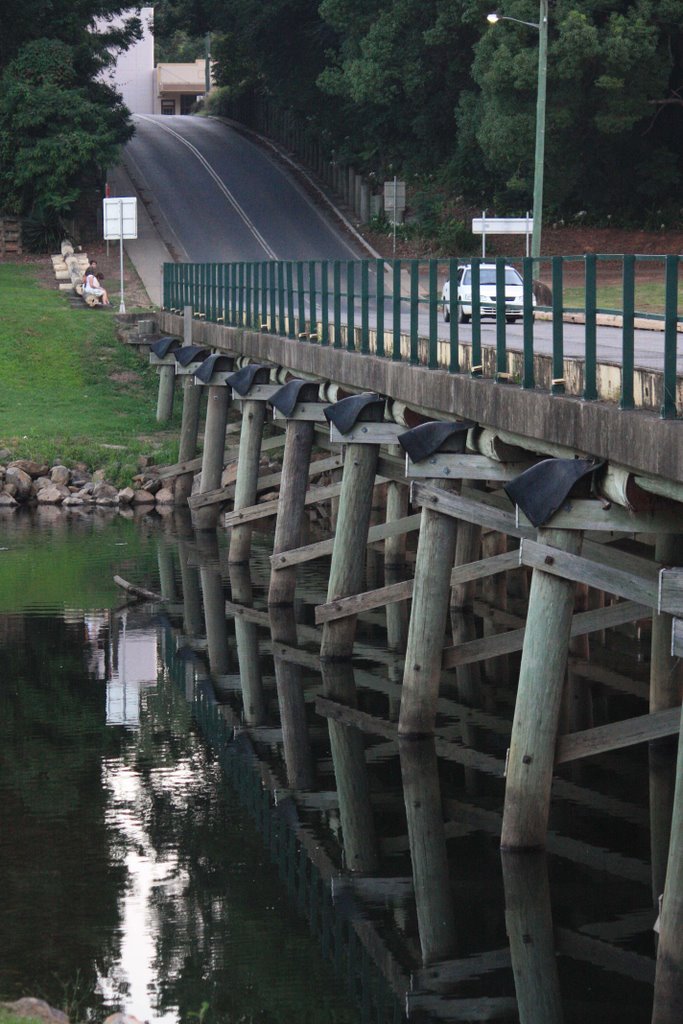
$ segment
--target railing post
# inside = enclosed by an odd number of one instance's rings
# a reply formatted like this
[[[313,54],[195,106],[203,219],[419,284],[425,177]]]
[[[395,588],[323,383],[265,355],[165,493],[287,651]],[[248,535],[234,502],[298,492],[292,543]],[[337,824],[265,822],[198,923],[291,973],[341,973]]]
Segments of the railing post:
[[[329,272],[328,263],[325,259],[320,265],[321,271],[321,335],[320,342],[322,346],[329,346],[329,281],[328,276]]]
[[[552,365],[552,375],[551,394],[564,394],[565,389],[564,382],[563,325],[563,258],[555,256],[552,259],[552,342],[553,346]]]
[[[253,326],[252,305],[252,281],[253,265],[250,261],[245,267],[246,279],[245,285],[246,289],[245,300],[245,325],[249,327]]]
[[[334,348],[342,348],[341,337],[341,265],[339,260],[335,260],[333,264],[333,302],[334,324]]]
[[[395,361],[401,361],[401,261],[394,258],[393,265],[392,325],[393,341],[392,359]]]
[[[243,328],[245,324],[245,300],[244,289],[245,267],[244,262],[240,262],[238,266],[238,325]]]
[[[623,257],[622,331],[622,383],[620,405],[620,409],[633,409],[634,405],[634,329],[635,307],[635,255],[626,253]]]
[[[449,347],[450,351],[449,360],[449,372],[454,373],[460,372],[459,345],[459,309],[457,299],[458,260],[451,258],[448,264],[450,299]]]
[[[317,312],[316,289],[316,268],[315,261],[309,261],[308,267],[309,269],[309,332],[313,334],[317,334]]]
[[[410,365],[417,365],[419,362],[419,343],[418,338],[419,330],[419,261],[413,258],[410,263]]]
[[[438,261],[430,258],[428,266],[428,285],[429,289],[428,310],[429,335],[428,340],[428,365],[430,369],[437,369],[438,363]]]
[[[506,285],[505,281],[506,273],[506,261],[504,257],[497,257],[495,263],[496,293],[496,376],[507,373],[506,332],[507,321],[506,316]]]
[[[294,317],[294,302],[293,279],[293,266],[292,261],[287,261],[286,266],[287,313],[287,333],[290,338],[296,337]]]
[[[267,290],[268,276],[268,265],[267,261],[262,261],[261,266],[261,324],[266,326],[267,330],[269,325],[268,312],[268,295]]]
[[[597,334],[596,330],[597,304],[597,286],[596,273],[597,263],[595,254],[590,253],[585,255],[585,362],[584,399],[589,400],[597,400]]]
[[[360,349],[363,354],[367,354],[370,352],[369,337],[369,264],[368,260],[362,260],[360,265],[361,273],[361,344]]]
[[[284,337],[286,334],[285,293],[285,283],[284,264],[281,262],[276,262],[275,266],[276,268],[278,287],[278,333]]]
[[[383,259],[376,259],[376,354],[381,357],[385,356],[384,333],[385,309],[385,299],[384,280],[385,264]]]
[[[296,269],[297,287],[298,325],[297,333],[301,334],[306,331],[306,308],[304,278],[304,267],[302,261],[297,261]]]
[[[275,261],[269,261],[269,329],[276,334],[277,330],[277,307],[276,298],[277,294],[276,283],[276,265]]]
[[[347,313],[347,342],[346,347],[348,351],[355,351],[355,265],[354,261],[347,261],[346,307]]]
[[[666,255],[665,260],[665,312],[664,335],[664,397],[660,415],[664,418],[676,418],[677,414],[676,405],[676,377],[677,343],[678,277],[679,255]]]
[[[522,385],[526,390],[535,388],[534,355],[533,347],[534,338],[533,273],[534,261],[531,257],[523,257],[523,378]]]
[[[480,272],[481,258],[476,258],[471,261],[471,324],[472,346],[471,358],[472,362],[471,371],[472,375],[480,375],[483,370],[482,360],[481,329],[480,284]]]

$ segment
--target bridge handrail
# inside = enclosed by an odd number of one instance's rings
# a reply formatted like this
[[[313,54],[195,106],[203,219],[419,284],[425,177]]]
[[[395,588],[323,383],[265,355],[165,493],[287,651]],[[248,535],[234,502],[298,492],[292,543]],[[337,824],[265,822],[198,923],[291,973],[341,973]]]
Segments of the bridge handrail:
[[[188,304],[210,321],[275,332],[285,336],[443,370],[508,380],[514,377],[525,390],[537,388],[533,323],[537,315],[552,318],[551,391],[559,395],[565,391],[564,317],[581,317],[584,324],[583,381],[581,397],[587,401],[598,399],[597,329],[599,316],[621,320],[621,381],[618,400],[622,409],[634,409],[634,332],[637,320],[660,321],[663,327],[663,383],[660,413],[663,418],[676,418],[678,324],[683,320],[678,314],[680,255],[590,254],[580,256],[468,258],[387,260],[259,261],[253,262],[164,264],[164,309],[181,309]],[[471,338],[464,344],[459,327],[459,300],[454,291],[447,339],[439,336],[438,321],[443,309],[442,291],[444,280],[455,281],[459,266],[472,266]],[[523,280],[521,360],[518,373],[511,375],[504,285],[506,265],[516,266]],[[496,263],[495,345],[482,345],[481,264]],[[607,286],[602,271],[606,262],[618,263],[620,284]],[[648,298],[642,311],[636,308],[636,296]],[[420,311],[427,311],[427,325],[420,325]],[[652,264],[662,267],[653,281]],[[540,277],[550,281],[550,288],[539,284]],[[613,301],[599,306],[598,296]],[[582,263],[583,274],[574,268]]]

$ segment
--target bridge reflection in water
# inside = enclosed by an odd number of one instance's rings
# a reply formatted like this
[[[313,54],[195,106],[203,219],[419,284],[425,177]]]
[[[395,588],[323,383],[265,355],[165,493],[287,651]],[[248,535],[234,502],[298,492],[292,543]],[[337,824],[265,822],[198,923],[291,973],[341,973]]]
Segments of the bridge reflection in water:
[[[319,663],[320,632],[310,625],[314,606],[323,600],[317,571],[300,578],[295,607],[264,609],[269,572],[268,548],[256,534],[249,576],[244,566],[229,566],[214,540],[186,535],[179,545],[175,579],[183,582],[182,594],[167,592],[169,619],[162,638],[165,669],[188,700],[228,777],[257,826],[293,902],[361,1006],[363,1020],[381,1022],[410,1017],[451,1021],[516,1020],[529,1024],[568,1021],[649,1021],[655,970],[655,892],[661,884],[648,866],[647,757],[632,750],[628,756],[601,755],[589,765],[558,767],[546,853],[499,852],[505,750],[509,739],[514,688],[489,665],[444,673],[435,738],[399,739],[397,721],[401,689],[395,674],[401,659],[389,615],[369,612],[360,617],[354,659]],[[591,639],[592,674],[584,664],[575,683],[584,714],[610,718],[644,690],[643,646],[637,630],[628,630],[617,638]],[[657,813],[670,816],[675,752],[653,747],[650,787],[670,797],[656,802]],[[454,619],[453,630],[472,635],[494,611],[478,593]],[[666,821],[653,822],[653,842],[665,842]],[[664,1011],[653,1020],[674,1022]],[[661,850],[653,849],[654,864],[661,863]]]

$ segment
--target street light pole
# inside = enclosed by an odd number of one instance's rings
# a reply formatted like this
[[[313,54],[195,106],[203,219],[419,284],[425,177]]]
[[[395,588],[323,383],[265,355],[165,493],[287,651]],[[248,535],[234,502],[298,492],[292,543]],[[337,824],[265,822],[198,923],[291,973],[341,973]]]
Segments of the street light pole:
[[[537,79],[537,101],[534,170],[533,201],[533,218],[531,255],[534,260],[534,272],[537,272],[537,261],[540,256],[542,226],[545,135],[547,63],[548,24],[548,0],[540,0],[539,17],[538,24],[493,12],[486,16],[489,24],[495,24],[499,21],[506,20],[539,30],[538,74]]]
[[[547,68],[548,16],[548,0],[540,0],[539,21],[539,42],[536,128],[534,170],[533,207],[533,222],[531,255],[535,260],[540,257],[543,207],[544,156],[545,144],[546,96]]]

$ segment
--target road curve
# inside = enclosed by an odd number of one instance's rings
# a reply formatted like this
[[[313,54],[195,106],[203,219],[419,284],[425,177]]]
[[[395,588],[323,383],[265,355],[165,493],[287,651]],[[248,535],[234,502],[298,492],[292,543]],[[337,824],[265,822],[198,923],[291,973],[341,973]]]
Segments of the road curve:
[[[238,260],[352,259],[362,255],[340,225],[335,224],[273,156],[230,126],[216,120],[190,116],[164,116],[134,115],[136,134],[124,149],[123,162],[170,250],[181,260],[193,262],[226,262]]]

